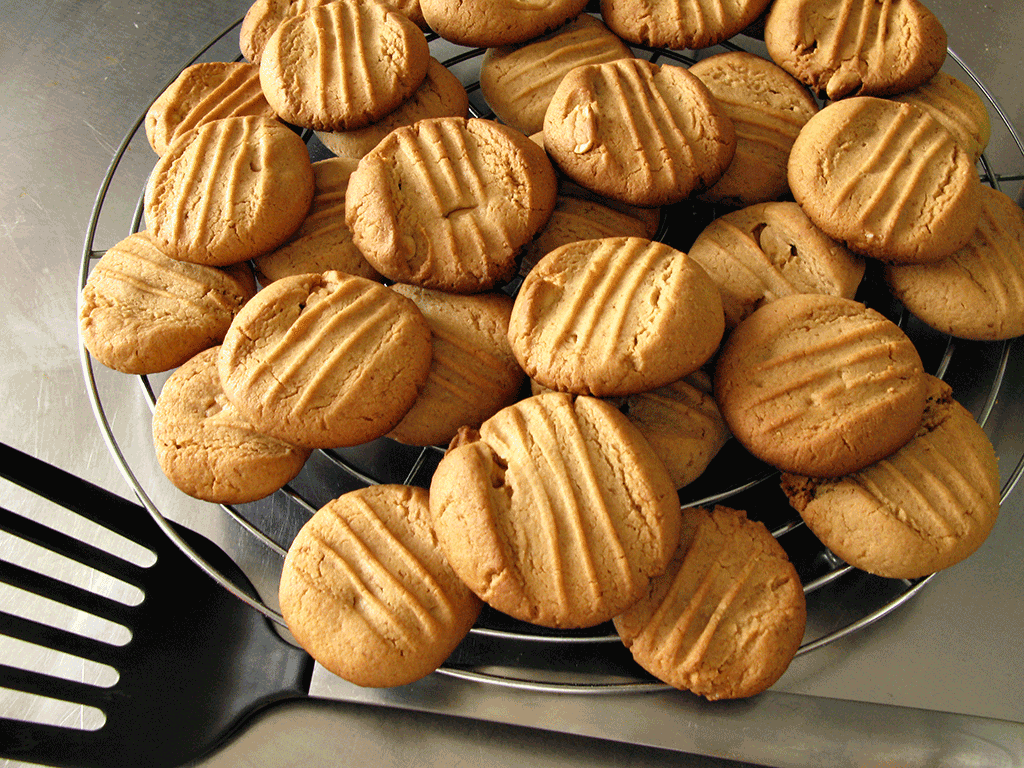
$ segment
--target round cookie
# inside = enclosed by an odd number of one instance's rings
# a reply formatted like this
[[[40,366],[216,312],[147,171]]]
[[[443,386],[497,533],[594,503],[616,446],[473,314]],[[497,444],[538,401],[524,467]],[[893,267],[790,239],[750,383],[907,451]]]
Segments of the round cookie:
[[[562,172],[581,186],[611,198],[636,205],[659,206],[682,200],[718,182],[734,156],[736,137],[731,121],[701,81],[681,66],[656,64],[640,59],[625,59],[575,68],[562,79],[546,111],[544,125],[544,146]]]
[[[260,80],[267,99],[281,118],[295,125],[323,131],[358,129],[381,119],[408,99],[424,80],[430,58],[429,47],[423,32],[408,17],[394,11],[381,0],[337,0],[283,20],[272,33],[263,50],[260,62]]]
[[[710,511],[694,508],[683,510],[683,527],[679,549],[665,573],[652,581],[647,596],[614,620],[615,628],[637,662],[650,673],[674,687],[715,700],[749,697],[769,689],[783,674],[799,648],[807,623],[806,603],[801,581],[781,546],[761,523],[749,520],[744,512],[720,506]]]
[[[225,395],[260,432],[309,449],[356,445],[384,435],[400,421],[420,393],[430,369],[431,339],[426,320],[412,302],[374,281],[337,272],[284,277],[259,292],[233,320],[221,348],[218,365]]]
[[[359,161],[345,158],[331,158],[313,163],[314,195],[308,214],[299,228],[284,244],[274,250],[256,257],[252,262],[263,284],[291,275],[337,271],[377,280],[379,276],[353,242],[352,235],[345,222],[345,200],[349,179]]]
[[[427,118],[438,117],[467,117],[469,103],[466,89],[455,75],[435,59],[431,58],[424,81],[409,98],[393,111],[377,121],[365,127],[348,131],[316,132],[317,137],[326,148],[338,156],[358,160],[368,153],[393,130]]]
[[[217,368],[218,347],[213,347],[198,354],[175,371],[165,383],[156,402],[153,417],[153,437],[158,461],[164,473],[178,489],[191,496],[210,502],[225,504],[241,504],[261,499],[288,484],[302,469],[311,452],[258,433],[224,396]]]
[[[849,2],[845,0],[774,0],[765,24],[764,39],[770,58],[799,80],[830,100],[838,100],[850,95],[883,96],[898,94],[919,86],[937,73],[946,59],[947,34],[938,18],[918,0],[893,0],[889,2]]]
[[[416,445],[447,445],[461,426],[478,427],[486,419],[516,399],[525,376],[509,347],[507,334],[513,299],[502,293],[460,295],[395,283],[391,289],[414,302],[424,316],[432,332],[433,350],[430,372],[423,390],[410,410],[388,436],[400,442]]]
[[[544,226],[554,207],[557,185],[555,173],[543,150],[519,132],[486,119],[433,118],[395,130],[362,159],[350,180],[346,203],[346,219],[357,246],[380,273],[391,280],[458,293],[482,292],[513,277],[517,253]]]
[[[240,49],[244,57],[255,65],[259,65],[263,49],[276,28],[287,18],[294,17],[315,7],[323,6],[335,0],[255,0],[248,10],[241,24],[239,36]],[[426,26],[419,7],[419,0],[384,0],[388,6],[407,16],[418,26],[426,31]]]
[[[249,268],[229,271],[180,261],[167,256],[154,242],[148,232],[143,231],[129,236],[106,251],[93,268],[82,291],[79,306],[79,328],[82,341],[90,353],[105,366],[127,374],[152,374],[175,368],[203,350],[220,343],[237,313],[256,291]]]
[[[730,433],[711,393],[712,389],[710,378],[700,370],[681,380],[649,391],[625,397],[621,409],[649,442],[656,455],[662,460],[676,488],[681,489],[698,478],[730,437]]]
[[[314,192],[313,172],[305,144],[293,131],[274,118],[236,117],[213,121],[181,136],[170,146],[154,167],[147,185],[144,209],[145,219],[155,241],[170,257],[218,267],[248,260],[277,247],[297,229],[307,215]]]
[[[608,25],[617,35],[631,42],[657,48],[682,49],[696,49],[709,47],[722,42],[742,31],[758,19],[769,5],[771,0],[601,0],[600,6],[602,15]]]
[[[663,244],[640,238],[607,238],[567,244],[547,254],[526,277],[516,298],[510,323],[509,341],[526,374],[549,388],[599,396],[635,394],[674,382],[700,368],[717,350],[725,328],[719,291],[703,269],[683,253]]]
[[[463,581],[492,607],[518,619],[544,626],[565,628],[595,626],[622,612],[643,594],[650,579],[664,570],[679,540],[679,500],[667,474],[641,435],[615,407],[601,400],[556,392],[529,397],[496,413],[476,431],[462,430],[439,464],[430,483],[430,506],[438,543]]]
[[[902,329],[877,312],[851,299],[815,294],[793,294],[764,305],[736,327],[725,342],[717,361],[714,380],[715,397],[732,434],[756,457],[783,471],[819,477],[835,477],[854,472],[893,453],[914,436],[923,414],[927,381],[919,354]]]
[[[537,236],[524,248],[520,256],[520,274],[525,276],[544,255],[561,246],[573,242],[610,237],[651,237],[653,233],[647,222],[598,202],[589,199],[559,194],[553,212],[547,223]]]
[[[712,221],[698,236],[688,251],[689,257],[701,265],[717,285],[721,293],[727,329],[733,328],[760,306],[779,297],[796,293],[818,293],[853,298],[865,273],[866,262],[816,228],[797,203],[769,201],[726,214]]]
[[[883,275],[892,292],[908,310],[931,327],[956,337],[988,341],[1009,339],[1024,335],[1024,213],[1016,202],[1002,192],[983,185],[983,205],[979,225],[966,245],[951,256],[938,262],[920,265],[886,266]]]
[[[970,413],[952,397],[950,386],[929,375],[928,400],[921,426],[911,441],[889,457],[846,477],[824,480],[783,474],[782,486],[791,503],[820,541],[848,564],[886,578],[913,579],[952,566],[976,551],[993,529],[1000,506],[999,472],[994,447]]]
[[[177,137],[210,121],[227,117],[256,116],[271,118],[276,116],[265,97],[260,84],[258,68],[251,64],[240,62],[201,62],[186,67],[173,82],[153,103],[147,112],[144,125],[148,141],[158,155],[162,155]]]
[[[991,136],[991,122],[985,103],[970,86],[948,74],[940,71],[928,81],[912,90],[892,97],[896,101],[911,103],[924,109],[948,129],[961,144],[974,163],[978,160],[987,146]]]
[[[790,150],[803,125],[819,110],[817,104],[805,87],[772,62],[747,52],[739,51],[720,54],[695,62],[688,70],[706,85],[732,122],[736,133],[736,150],[732,161],[719,181],[699,195],[700,199],[739,207],[782,198],[789,193],[787,169]]]
[[[487,49],[480,65],[480,91],[498,119],[528,135],[541,131],[547,107],[562,77],[574,67],[633,57],[632,51],[596,17],[584,13],[553,32],[521,45]]]
[[[411,683],[431,673],[443,663],[474,625],[482,603],[463,585],[434,543],[426,490],[407,486],[381,485],[348,492],[319,509],[301,529],[290,546],[283,566],[279,592],[282,614],[291,633],[311,656],[332,673],[360,686],[387,687]]]
[[[446,0],[420,0],[421,10],[428,26],[446,40],[465,46],[486,48],[519,44],[540,36],[562,25],[582,12],[589,0],[460,0],[456,3]]]
[[[977,225],[981,206],[981,184],[971,159],[949,131],[920,107],[868,96],[852,97],[827,105],[805,124],[790,152],[788,178],[793,197],[821,230],[860,254],[891,263],[920,263],[942,259],[964,245]]]

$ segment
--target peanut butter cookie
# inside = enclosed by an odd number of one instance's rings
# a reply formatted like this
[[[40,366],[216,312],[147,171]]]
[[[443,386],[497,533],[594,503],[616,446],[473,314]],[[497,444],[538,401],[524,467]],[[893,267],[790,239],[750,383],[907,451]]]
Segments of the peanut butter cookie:
[[[772,466],[797,474],[834,478],[854,472],[895,452],[913,437],[920,424],[924,408],[927,381],[918,351],[902,329],[879,313],[854,300],[810,293],[781,297],[757,310],[732,330],[717,360],[714,383],[716,400],[734,436],[753,454]]]
[[[185,68],[168,88],[156,99],[147,112],[144,124],[147,138],[156,153],[161,156],[170,144],[181,134],[216,119],[251,115],[272,118],[277,117],[264,96],[260,82],[258,68],[251,64],[240,62],[201,62]]]
[[[703,267],[720,289],[727,328],[732,329],[759,307],[779,297],[796,293],[818,293],[854,298],[866,270],[864,260],[827,236],[816,227],[797,204],[792,202],[768,202],[747,207],[724,215],[712,221],[698,236],[687,254]]]
[[[664,570],[679,541],[679,500],[668,476],[642,436],[615,407],[598,399],[558,393],[547,393],[522,400],[485,421],[478,432],[466,429],[455,439],[432,477],[430,492],[431,513],[440,546],[463,581],[489,605],[516,618],[539,625],[564,628],[592,626],[607,621],[633,604],[646,591],[649,580]]]
[[[302,469],[311,452],[259,433],[224,396],[217,367],[218,347],[213,347],[198,354],[175,371],[165,383],[157,399],[153,416],[153,437],[158,461],[164,473],[175,486],[190,496],[214,503],[239,504],[258,500],[276,491],[292,480]]]
[[[260,60],[260,80],[267,99],[281,118],[292,124],[317,130],[353,130],[377,121],[406,101],[424,80],[430,56],[424,33],[408,17],[396,12],[381,0],[337,0],[283,20],[268,39]]]
[[[486,48],[512,45],[533,39],[562,25],[582,12],[589,0],[461,0],[455,4],[448,0],[420,0],[421,9],[428,26],[442,37],[460,45]]]
[[[79,307],[79,328],[83,343],[92,355],[105,366],[129,374],[152,374],[175,368],[206,348],[220,344],[235,316],[257,290],[248,265],[238,265],[227,270],[181,261],[167,256],[145,230],[129,236],[106,251],[93,268],[82,291]]]
[[[234,319],[221,348],[218,363],[224,394],[259,431],[304,448],[325,448],[359,444],[380,437],[390,431],[408,411],[427,379],[431,356],[430,328],[414,303],[376,282],[338,272],[284,277],[259,292]]]
[[[390,280],[459,293],[486,291],[515,275],[516,256],[548,220],[554,207],[557,187],[554,169],[541,148],[515,130],[485,119],[433,118],[395,130],[362,159],[350,180],[346,202],[346,219],[356,244],[373,267]]]
[[[806,625],[806,603],[800,579],[781,546],[761,523],[749,520],[744,512],[719,506],[710,511],[694,508],[683,510],[683,530],[679,549],[666,572],[652,581],[646,596],[613,621],[622,639],[640,665],[669,685],[715,700],[749,697],[767,689],[782,676],[799,648]]]
[[[293,234],[308,214],[314,191],[313,171],[306,146],[296,133],[276,119],[257,117],[234,117],[213,121],[180,136],[160,158],[151,174],[146,191],[144,213],[149,232],[162,250],[176,259],[214,266],[224,266],[249,260],[279,246]]]
[[[700,80],[681,66],[656,64],[640,59],[623,59],[611,62],[577,67],[562,79],[545,113],[544,145],[559,169],[581,186],[611,198],[637,205],[658,206],[680,201],[717,183],[734,156],[736,138],[731,120]]]
[[[409,486],[383,485],[352,491],[326,504],[302,527],[289,548],[282,571],[279,593],[282,614],[289,629],[302,647],[329,671],[360,686],[387,687],[408,684],[425,676],[440,666],[471,629],[480,611],[481,603],[460,581],[434,542],[426,490]]]
[[[683,253],[661,243],[639,238],[608,238],[567,244],[547,254],[526,277],[515,300],[509,332],[511,346],[527,375],[551,389],[603,396],[635,394],[669,384],[699,369],[716,351],[725,329],[719,291],[705,271]]]
[[[769,54],[774,61],[822,96],[834,100],[851,95],[888,96],[908,91],[927,81],[941,68],[946,56],[946,32],[937,17],[918,0],[893,0],[889,2],[862,2],[858,0],[774,0],[765,24],[764,39]]]
[[[828,105],[808,121],[797,138],[790,153],[788,180],[795,199],[819,228],[857,253],[890,263],[922,263],[947,257],[967,242],[977,225],[981,208],[981,183],[971,158],[945,127],[919,107],[878,97],[851,97]]]

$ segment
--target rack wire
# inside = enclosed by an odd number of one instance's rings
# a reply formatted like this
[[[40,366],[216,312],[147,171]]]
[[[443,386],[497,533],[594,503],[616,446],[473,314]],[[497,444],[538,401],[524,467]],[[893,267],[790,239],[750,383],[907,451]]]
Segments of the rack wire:
[[[762,519],[787,551],[799,570],[813,621],[797,654],[810,653],[870,626],[912,601],[935,575],[911,580],[883,579],[865,574],[840,561],[813,537],[780,494],[777,471],[760,463],[731,440],[701,478],[680,492],[683,506],[705,506],[722,503],[745,508],[754,519]],[[622,643],[610,625],[579,631],[555,631],[529,625],[486,611],[465,642],[439,671],[462,679],[540,691],[587,693],[620,693],[661,689],[668,687],[621,659]],[[368,446],[315,452],[320,462],[315,477],[304,479],[307,469],[294,482],[278,491],[271,511],[261,502],[237,506],[215,505],[241,536],[247,537],[270,558],[282,562],[290,542],[288,531],[276,538],[267,531],[266,516],[287,508],[293,532],[320,506],[314,498],[320,490],[332,497],[335,487],[355,487],[390,482],[425,485],[444,451],[441,447],[408,448],[383,438]],[[984,428],[1006,384],[1006,371],[1017,350],[1011,341],[989,344],[937,337],[899,307],[867,295],[861,299],[892,317],[919,345],[928,370],[943,379],[966,358],[976,366],[981,345],[986,368],[974,387],[975,417]],[[238,584],[213,567],[183,540],[132,467],[113,428],[90,355],[80,341],[80,361],[92,408],[104,439],[123,476],[163,531],[191,560],[228,591],[281,627],[285,625],[279,610],[244,584]],[[78,283],[80,297],[92,266],[105,252],[95,247],[98,228],[113,183],[132,142],[139,139],[146,115],[143,111],[115,151],[96,198],[86,233]],[[459,71],[470,96],[470,112],[473,117],[494,117],[479,95],[478,71],[483,49],[459,49],[431,34],[432,53],[448,68]],[[949,49],[949,57],[982,94],[1024,158],[1024,144],[998,102],[961,57]],[[637,55],[687,66],[698,60],[687,52],[637,47]],[[984,155],[980,161],[980,178],[997,189],[1005,182],[1024,179],[1022,175],[999,174]],[[222,31],[180,68],[190,66],[238,31],[240,19]],[[1011,457],[1014,467],[1001,488],[1002,500],[1012,492],[1024,471],[1024,455]],[[138,376],[141,394],[153,409],[160,388],[151,376]],[[570,652],[576,666],[581,652],[591,663],[566,675],[557,667]],[[141,229],[143,201],[140,195],[130,222],[126,222],[124,236]],[[837,609],[836,595],[861,594],[853,605]],[[311,131],[301,133],[312,154],[322,150]],[[733,40],[701,54],[730,50],[748,50]],[[550,657],[547,668],[533,663],[533,657]],[[673,237],[663,222],[658,238]],[[166,89],[181,70],[168,79]]]

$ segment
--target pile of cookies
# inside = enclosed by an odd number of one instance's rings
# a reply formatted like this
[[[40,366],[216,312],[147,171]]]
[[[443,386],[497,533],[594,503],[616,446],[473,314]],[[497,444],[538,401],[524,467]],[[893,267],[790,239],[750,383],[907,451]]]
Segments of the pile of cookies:
[[[807,607],[797,571],[764,525],[735,508],[681,509],[678,490],[698,478],[730,437],[782,474],[782,489],[816,535],[842,559],[871,573],[907,579],[953,565],[981,546],[999,511],[998,475],[992,445],[946,385],[928,374],[905,331],[855,299],[867,270],[876,268],[913,314],[947,333],[986,340],[1024,334],[1024,215],[1000,193],[981,186],[974,165],[988,139],[987,111],[970,89],[939,71],[946,52],[943,27],[918,1],[760,0],[716,4],[622,0],[537,2],[414,0],[255,0],[240,29],[244,62],[193,64],[152,104],[145,127],[158,160],[145,192],[145,229],[111,248],[94,267],[79,302],[82,340],[100,362],[124,373],[171,372],[155,406],[153,432],[161,468],[188,495],[225,504],[257,500],[294,479],[312,451],[377,441],[448,446],[427,490],[388,484],[345,494],[320,509],[301,530],[286,556],[280,590],[281,611],[296,640],[329,670],[361,685],[402,685],[443,664],[485,605],[522,621],[559,629],[612,622],[640,665],[669,684],[714,699],[756,695],[780,678],[803,640]],[[430,55],[429,30],[454,44],[481,47],[480,88],[496,119],[471,118],[464,84]],[[741,32],[762,38],[771,58],[740,52],[703,56],[691,67],[651,62],[637,54],[646,47],[705,49]],[[687,250],[657,239],[695,202],[729,209],[693,234]],[[333,157],[315,162],[294,128],[307,129]]]

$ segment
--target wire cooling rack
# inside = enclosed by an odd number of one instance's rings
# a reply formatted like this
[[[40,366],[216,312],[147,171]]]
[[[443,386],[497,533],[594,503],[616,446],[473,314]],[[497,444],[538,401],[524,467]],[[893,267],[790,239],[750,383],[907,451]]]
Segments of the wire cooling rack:
[[[910,580],[881,579],[845,565],[817,541],[787,503],[779,488],[777,471],[755,460],[731,439],[699,479],[679,492],[684,506],[723,504],[739,508],[765,523],[786,550],[800,575],[808,602],[808,629],[798,654],[810,652],[867,627],[901,607],[921,591],[933,576]],[[588,630],[559,631],[528,625],[486,609],[477,625],[440,671],[458,677],[533,690],[599,693],[666,688],[633,664],[610,623]],[[244,539],[247,556],[236,558],[249,576],[274,585],[292,536],[322,504],[348,490],[372,484],[396,482],[426,487],[444,451],[441,447],[413,448],[382,438],[364,446],[315,452],[300,476],[266,500],[237,506],[209,505],[231,531],[223,543]],[[990,343],[961,341],[932,331],[901,309],[870,270],[857,297],[897,322],[914,341],[929,372],[954,384],[954,393],[984,428],[1007,385],[1007,367],[1023,353],[1013,341]],[[210,565],[179,536],[168,522],[168,499],[157,502],[128,457],[109,417],[109,397],[101,392],[92,358],[80,343],[80,360],[91,403],[106,443],[127,481],[165,533],[199,566],[226,589],[283,628],[273,589],[261,595],[248,584],[239,584]],[[111,208],[122,209],[123,191],[115,191],[131,146],[145,146],[143,112],[117,148],[97,195],[87,230],[79,277],[79,294],[103,248],[97,248],[98,225]],[[480,93],[478,80],[482,49],[462,49],[430,34],[431,52],[466,84],[472,117],[493,117]],[[665,209],[658,237],[685,251],[703,225],[724,211],[705,205],[685,203]],[[985,85],[952,49],[947,60],[981,93],[1015,151],[1024,159],[1024,145],[1004,112]],[[238,20],[182,65],[182,69],[226,46],[237,60]],[[689,67],[697,59],[690,53],[638,47],[635,53],[653,61],[666,60]],[[1001,488],[1005,500],[1024,471],[1024,456],[1017,450],[1013,456],[1000,455],[1001,465],[1012,467]],[[1000,174],[984,155],[979,162],[980,177],[993,187],[1022,180],[1020,175]],[[750,50],[765,56],[760,40],[739,36],[732,41],[701,52],[701,57],[725,50]],[[143,202],[137,188],[134,213],[115,228],[123,237],[141,228]],[[139,388],[152,409],[158,395],[162,377],[139,376]],[[330,156],[310,131],[302,133],[314,160]],[[503,287],[514,294],[516,283]]]

